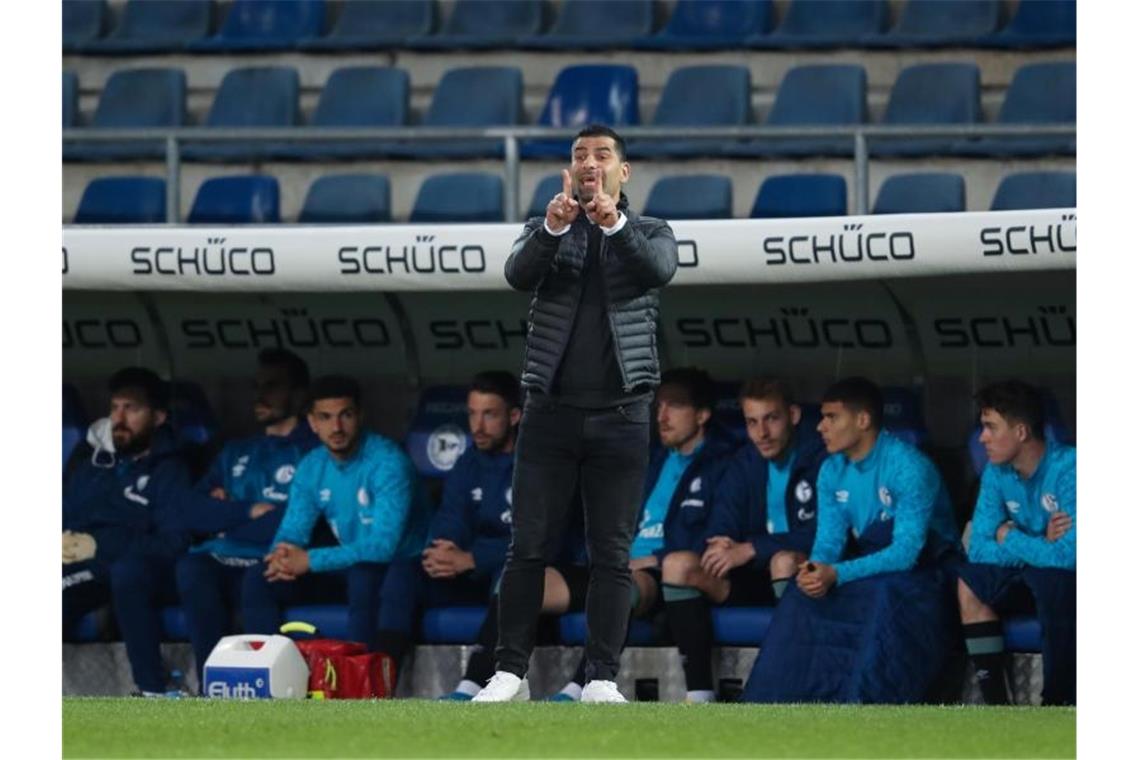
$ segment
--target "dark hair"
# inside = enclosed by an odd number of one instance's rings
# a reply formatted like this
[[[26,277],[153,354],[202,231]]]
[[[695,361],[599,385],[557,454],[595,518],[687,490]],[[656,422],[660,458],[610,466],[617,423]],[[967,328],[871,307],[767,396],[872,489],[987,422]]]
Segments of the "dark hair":
[[[688,403],[696,409],[706,409],[713,412],[716,403],[714,382],[708,372],[702,369],[694,367],[683,367],[669,370],[663,373],[660,382],[660,387],[673,386],[681,388],[684,392]]]
[[[268,348],[261,351],[258,356],[258,365],[263,366],[283,367],[288,375],[290,388],[295,389],[306,389],[310,382],[310,372],[307,364],[301,357],[285,348]]]
[[[974,398],[980,410],[992,409],[1007,421],[1025,424],[1034,438],[1044,441],[1044,403],[1039,391],[1029,384],[1019,380],[1007,380],[988,385],[979,390]]]
[[[822,402],[839,402],[855,413],[866,412],[870,415],[872,427],[877,430],[882,428],[884,402],[882,393],[878,385],[863,377],[849,377],[838,381],[830,386],[823,395]]]
[[[627,154],[625,141],[615,130],[608,126],[600,124],[590,124],[580,130],[576,136],[574,142],[583,137],[597,137],[601,136],[613,138],[616,151],[620,160],[625,162]]]
[[[361,404],[361,387],[355,379],[347,376],[334,374],[319,377],[311,384],[309,392],[309,406],[320,400],[338,398],[351,398],[358,408]]]
[[[152,409],[165,411],[169,410],[171,395],[170,385],[150,369],[135,366],[121,369],[114,373],[109,379],[107,385],[109,393],[113,396],[127,389],[141,391],[145,399],[145,403]]]
[[[511,372],[500,370],[481,372],[475,375],[471,383],[470,390],[478,392],[497,395],[504,400],[509,408],[521,408],[521,393],[519,380]]]
[[[743,402],[745,399],[758,400],[779,399],[784,406],[789,407],[796,402],[794,393],[789,382],[781,378],[770,376],[757,376],[747,380],[742,384],[739,394],[739,401]]]

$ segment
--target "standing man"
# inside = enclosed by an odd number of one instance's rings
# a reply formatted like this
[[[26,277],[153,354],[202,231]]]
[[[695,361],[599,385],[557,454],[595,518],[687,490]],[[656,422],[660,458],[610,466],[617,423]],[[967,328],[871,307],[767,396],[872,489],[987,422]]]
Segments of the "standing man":
[[[247,633],[277,633],[284,605],[304,601],[329,601],[347,596],[349,639],[386,652],[386,641],[377,641],[380,611],[380,591],[389,562],[398,557],[415,557],[421,552],[430,515],[411,460],[395,442],[364,429],[360,385],[349,377],[330,375],[317,379],[311,388],[308,421],[323,445],[303,457],[292,480],[286,512],[264,563],[245,570],[242,601],[244,623]],[[327,521],[338,542],[333,547],[309,548],[313,528],[321,516]]]
[[[178,587],[200,676],[213,647],[229,630],[234,611],[239,607],[243,573],[247,568],[261,564],[284,514],[295,470],[302,457],[319,443],[303,414],[309,383],[309,370],[303,359],[284,348],[271,348],[259,353],[255,382],[254,417],[264,432],[226,444],[194,491],[188,492],[179,515],[188,531],[207,537],[179,559],[176,569]]]
[[[981,440],[988,456],[974,513],[968,551],[969,563],[959,567],[958,598],[967,648],[975,667],[975,676],[986,704],[1009,704],[1010,698],[1000,612],[1026,607],[1034,608],[1043,632],[1044,681],[1041,700],[1045,705],[1076,704],[1076,449],[1044,438],[1044,407],[1037,392],[1025,382],[1009,381],[984,387],[977,396],[982,426]]]
[[[528,219],[505,265],[505,277],[514,289],[533,292],[522,383],[527,390],[514,475],[512,540],[500,593],[500,632],[495,675],[475,699],[479,701],[511,701],[522,693],[542,603],[545,560],[563,532],[576,486],[581,490],[590,560],[590,577],[586,605],[589,633],[585,649],[587,682],[582,701],[623,702],[614,681],[627,628],[631,578],[628,555],[637,525],[649,452],[649,402],[660,375],[656,345],[658,290],[672,279],[679,261],[673,232],[665,221],[636,215],[621,190],[631,175],[624,140],[610,127],[591,125],[579,132],[573,144],[570,168],[562,172],[564,189],[549,202],[545,218]]]

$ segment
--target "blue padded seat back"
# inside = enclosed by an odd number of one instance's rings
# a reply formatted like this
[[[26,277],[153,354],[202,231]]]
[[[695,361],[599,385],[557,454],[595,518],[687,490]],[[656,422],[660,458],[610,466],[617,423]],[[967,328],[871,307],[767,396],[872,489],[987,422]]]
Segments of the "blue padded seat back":
[[[310,187],[298,219],[298,223],[383,223],[391,221],[390,195],[390,183],[386,176],[375,174],[336,174],[319,177]]]
[[[434,0],[353,0],[343,4],[340,16],[327,36],[331,38],[372,37],[408,37],[419,34],[429,34],[434,25],[436,8]]]
[[[94,178],[84,190],[73,223],[78,224],[152,224],[165,222],[166,184],[163,178],[128,176]]]
[[[1017,5],[1017,9],[1007,25],[987,40],[990,44],[1028,47],[1037,46],[1076,45],[1076,0],[1021,0]]]
[[[909,66],[900,73],[891,91],[884,119],[886,124],[932,124],[973,123],[982,121],[980,77],[978,66],[972,63],[936,63]]]
[[[626,37],[650,34],[653,22],[653,9],[651,0],[608,0],[602,3],[595,0],[563,0],[560,13],[547,36],[554,37],[566,36],[587,38]]]
[[[751,115],[751,77],[747,67],[735,65],[710,65],[677,68],[671,73],[665,85],[652,124],[659,126],[679,125],[694,126],[717,125],[738,125],[748,123]]]
[[[730,179],[723,175],[689,175],[685,176],[668,176],[659,178],[652,187],[643,210],[643,214],[669,220],[694,219],[726,219],[732,217],[732,185]]]
[[[714,643],[724,646],[759,646],[763,642],[775,611],[775,607],[713,607],[711,611]]]
[[[485,606],[464,606],[462,607],[442,607],[426,609],[422,619],[422,638],[427,644],[470,644],[475,642],[480,628],[488,612]],[[493,609],[490,614],[496,614]]]
[[[180,444],[187,445],[203,445],[209,443],[216,436],[218,429],[217,421],[210,404],[201,386],[187,381],[176,381],[171,384],[171,406],[170,413],[171,425]]]
[[[894,386],[882,387],[883,401],[883,427],[894,435],[915,446],[922,446],[927,440],[927,429],[923,418],[920,395],[910,388]]]
[[[457,0],[450,16],[445,23],[441,32],[441,36],[467,36],[476,37],[485,36],[499,38],[506,36],[533,34],[539,31],[542,21],[542,3],[538,0]]]
[[[235,0],[218,33],[216,39],[239,41],[262,41],[274,43],[286,43],[320,35],[323,26],[325,13],[324,0]]]
[[[753,34],[761,34],[770,30],[772,19],[772,0],[678,0],[664,31],[667,36],[681,38],[743,38]]]
[[[107,128],[154,127],[172,127],[181,126],[185,123],[186,107],[186,75],[181,69],[163,68],[146,68],[115,71],[105,83],[91,126]]]
[[[880,188],[873,209],[873,214],[962,212],[966,210],[965,183],[961,174],[932,172],[894,175],[886,179]]]
[[[1076,62],[1046,62],[1023,65],[1016,71],[1008,89],[997,119],[1000,123],[1023,124],[1076,123]]]
[[[750,215],[753,218],[780,218],[846,215],[847,203],[846,181],[842,176],[831,174],[792,174],[788,175],[774,175],[766,178],[760,187]]]
[[[503,183],[501,177],[489,173],[471,172],[436,175],[427,178],[420,187],[409,218],[410,222],[497,222],[504,220],[503,201]]]
[[[1001,0],[955,0],[951,2],[944,0],[908,0],[903,7],[897,24],[889,34],[908,37],[914,40],[948,38],[959,40],[986,35],[996,30],[1001,18]]]
[[[819,36],[857,41],[860,37],[885,31],[889,18],[889,9],[886,0],[862,0],[855,2],[848,0],[792,0],[782,21],[775,31],[778,36],[813,37]]]
[[[279,186],[275,177],[264,175],[240,175],[212,178],[203,182],[196,195],[187,222],[193,224],[237,224],[246,223],[259,224],[279,222]]]
[[[828,124],[832,125],[862,123],[867,120],[866,96],[866,72],[862,66],[846,64],[800,65],[788,71],[781,83],[766,123],[772,125]]]
[[[1012,210],[1046,208],[1075,208],[1077,201],[1076,173],[1060,171],[1014,173],[1004,177],[996,190],[991,206],[991,210]]]
[[[208,0],[129,0],[117,25],[109,37],[118,40],[134,40],[165,44],[178,45],[205,37],[209,33],[212,3]]]
[[[483,126],[516,124],[521,122],[523,117],[523,79],[521,70],[515,67],[481,67],[452,68],[445,73],[436,86],[431,103],[423,120],[424,126]]]
[[[740,383],[716,382],[714,390],[715,398],[712,423],[719,427],[719,432],[725,434],[736,443],[741,444],[748,443],[746,426],[739,399]]]
[[[399,126],[406,124],[408,119],[409,79],[407,72],[399,68],[372,66],[341,67],[332,72],[325,84],[312,117],[312,126],[342,126],[346,127]]]
[[[538,121],[539,125],[563,127],[581,127],[593,122],[614,126],[638,124],[640,120],[638,106],[638,78],[636,69],[627,65],[586,64],[566,67],[559,72]]]
[[[526,213],[526,217],[545,216],[547,206],[553,197],[562,191],[562,178],[560,173],[546,176],[539,181],[535,188],[530,205]]]
[[[1002,622],[1004,638],[1007,651],[1019,653],[1041,653],[1043,648],[1043,640],[1040,622],[1037,617],[1021,615],[1005,617]]]
[[[213,127],[282,127],[296,125],[299,121],[299,78],[297,70],[291,67],[247,67],[230,70],[223,78],[204,124]]]
[[[78,117],[79,113],[78,102],[78,77],[74,71],[62,71],[62,128],[78,126]]]
[[[432,477],[444,477],[453,467],[455,463],[471,444],[467,413],[467,388],[459,386],[436,386],[425,389],[421,397],[404,443],[406,451],[421,475]]]
[[[68,50],[77,45],[97,39],[101,34],[107,18],[107,8],[104,0],[65,0],[62,5],[62,40],[64,51]]]

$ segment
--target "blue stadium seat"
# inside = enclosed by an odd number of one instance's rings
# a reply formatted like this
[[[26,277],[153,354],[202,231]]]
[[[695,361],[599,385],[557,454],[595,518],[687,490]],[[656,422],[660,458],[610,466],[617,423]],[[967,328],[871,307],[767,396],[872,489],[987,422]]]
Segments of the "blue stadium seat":
[[[752,47],[764,49],[857,47],[865,37],[885,33],[889,22],[889,8],[886,0],[862,0],[855,2],[848,0],[791,0],[782,22],[771,34],[754,36],[748,41]]]
[[[1077,201],[1076,172],[1051,171],[1049,172],[1026,172],[1007,175],[1003,178],[996,191],[990,209],[996,211],[1047,208],[1075,208]]]
[[[790,174],[768,176],[761,185],[750,214],[750,218],[776,218],[842,216],[847,214],[847,195],[845,179],[841,175],[827,174]]]
[[[541,0],[456,0],[453,10],[439,34],[414,37],[406,41],[405,46],[412,49],[429,50],[479,49],[509,48],[514,46],[520,38],[539,33],[542,27],[543,9]]]
[[[201,52],[267,52],[293,49],[302,41],[318,37],[324,25],[325,9],[324,0],[234,0],[229,12],[217,33],[211,37],[191,43],[189,49]]]
[[[980,75],[977,65],[972,63],[937,63],[908,66],[900,73],[891,91],[883,122],[887,125],[932,125],[973,124],[982,122]],[[919,156],[951,153],[960,140],[953,137],[879,139],[868,141],[872,156]]]
[[[713,607],[711,608],[714,643],[723,646],[744,646],[753,647],[761,645],[765,637],[775,611],[775,607]]]
[[[1076,62],[1065,61],[1027,64],[1020,67],[1015,73],[1002,104],[997,120],[997,124],[1024,125],[1064,124],[1075,126],[1077,117],[1076,96]],[[1059,154],[1074,155],[1076,151],[1076,138],[1067,136],[987,138],[961,141],[956,149],[959,153],[997,157]]]
[[[730,179],[723,175],[662,176],[653,185],[643,209],[643,214],[669,220],[702,219],[727,219],[732,217],[732,185]]]
[[[566,50],[605,50],[631,47],[634,42],[649,36],[653,26],[653,0],[609,0],[603,3],[592,0],[563,0],[558,18],[547,34],[522,37],[517,43],[519,47]]]
[[[845,64],[800,65],[789,70],[779,86],[775,100],[766,120],[769,126],[793,126],[816,125],[830,126],[859,124],[867,122],[866,89],[866,72],[862,66]],[[741,155],[790,156],[822,155],[849,156],[853,154],[853,140],[849,138],[816,138],[806,137],[787,140],[753,140],[733,148],[733,152]]]
[[[62,128],[79,127],[78,86],[78,78],[75,72],[64,70],[62,74]]]
[[[451,470],[455,462],[471,444],[467,418],[467,388],[459,386],[438,386],[425,389],[420,398],[415,415],[404,442],[405,449],[420,474],[427,477],[442,478]]]
[[[326,36],[303,41],[298,45],[302,50],[318,51],[383,50],[402,46],[405,40],[418,36],[431,34],[437,22],[436,3],[432,0],[355,0],[342,4],[342,9],[337,21]]]
[[[298,223],[320,223],[361,224],[382,223],[391,222],[390,194],[390,183],[386,176],[375,174],[336,174],[319,177],[311,184],[298,219]]]
[[[239,175],[207,179],[199,187],[187,220],[188,224],[259,224],[276,223],[280,221],[279,202],[279,186],[275,177],[264,175]]]
[[[154,224],[166,222],[166,182],[161,178],[134,176],[117,176],[92,179],[85,189],[73,220],[73,224]]]
[[[80,46],[81,53],[90,54],[113,54],[117,55],[167,53],[183,50],[190,44],[205,39],[209,32],[212,8],[211,0],[128,0],[117,25],[107,37],[91,41]]]
[[[332,128],[402,127],[408,123],[410,83],[407,72],[399,68],[375,66],[354,66],[335,69],[327,79],[313,114],[310,126]],[[393,140],[371,139],[336,142],[295,142],[274,146],[271,150],[275,158],[324,160],[333,159],[372,159],[390,157],[398,144]]]
[[[1001,18],[1001,4],[1000,0],[914,0],[908,0],[903,7],[898,23],[886,34],[867,37],[861,43],[867,47],[947,47],[952,46],[975,47],[982,38],[996,31]]]
[[[751,93],[751,77],[747,67],[735,65],[684,66],[673,70],[668,77],[652,121],[652,126],[667,127],[722,126],[739,126],[752,122]],[[731,143],[722,138],[688,138],[664,140],[633,140],[628,144],[630,157],[684,157],[717,156],[727,153],[725,146]]]
[[[1039,620],[1032,616],[1010,616],[1002,620],[1006,650],[1010,652],[1021,653],[1041,653],[1043,648],[1042,632]]]
[[[1044,433],[1047,441],[1056,441],[1075,446],[1075,437],[1061,415],[1060,406],[1055,396],[1045,388],[1038,388],[1041,394],[1045,414]],[[975,424],[967,443],[967,449],[975,474],[980,475],[984,469],[987,459],[984,448],[979,439],[982,430],[980,424]]]
[[[347,605],[341,604],[309,604],[290,606],[286,607],[284,617],[285,622],[292,622],[296,621],[309,623],[316,626],[318,637],[345,640],[349,640],[348,623],[348,612]]]
[[[585,612],[563,614],[559,619],[560,639],[563,645],[574,646],[580,646],[585,643],[587,634],[586,619]],[[655,626],[650,622],[644,619],[635,619],[630,621],[627,640],[627,646],[653,646],[661,643]]]
[[[62,463],[65,468],[74,448],[85,440],[88,422],[78,390],[72,384],[64,383],[62,387]]]
[[[436,87],[429,107],[421,123],[425,127],[486,127],[520,124],[524,118],[523,99],[523,78],[521,70],[515,67],[480,66],[476,67],[453,68],[444,73]],[[504,153],[503,142],[498,139],[483,140],[473,139],[406,143],[394,149],[397,156],[413,158],[483,158],[502,157]]]
[[[184,124],[186,115],[186,76],[182,70],[169,68],[122,69],[114,72],[106,82],[90,126],[97,128],[152,128],[179,127]],[[164,140],[64,144],[63,155],[65,160],[106,160],[161,159],[165,154]]]
[[[81,617],[72,630],[65,633],[64,640],[69,643],[94,643],[104,640],[104,627],[103,623],[106,618],[106,609],[91,612]]]
[[[227,73],[219,86],[204,125],[219,128],[254,128],[291,127],[299,124],[299,78],[297,70],[291,67],[249,67],[233,69]],[[215,161],[254,161],[268,158],[279,153],[282,147],[254,141],[240,142],[190,143],[183,150],[183,157],[188,160]]]
[[[740,383],[732,382],[715,382],[715,399],[712,422],[719,428],[719,432],[723,433],[737,444],[743,444],[748,441],[746,427],[739,400]]]
[[[408,222],[421,223],[452,222],[457,223],[504,222],[503,183],[500,176],[479,172],[435,175],[427,178],[421,185],[413,206]]]
[[[177,440],[181,446],[203,446],[214,440],[218,431],[218,424],[209,402],[201,386],[189,381],[176,381],[171,384],[171,397],[170,420]]]
[[[424,612],[421,629],[423,642],[431,644],[469,644],[475,642],[480,628],[489,610],[485,606],[467,606],[465,607],[452,607],[430,608]],[[490,614],[496,614],[493,609]]]
[[[961,212],[966,210],[964,178],[959,174],[931,172],[894,175],[886,179],[881,186],[872,211],[872,214],[929,213]]]
[[[562,178],[560,173],[543,177],[536,186],[529,206],[524,216],[528,219],[535,216],[545,216],[547,206],[552,198],[562,190]]]
[[[1077,17],[1075,0],[1020,0],[1014,15],[1006,26],[999,31],[978,41],[983,46],[1002,48],[1031,48],[1076,47],[1076,25]]]
[[[665,50],[708,50],[727,49],[743,47],[750,36],[767,34],[771,29],[772,19],[772,0],[678,0],[666,26],[655,35],[635,41],[634,47],[640,49]]]
[[[592,123],[606,124],[618,128],[624,125],[636,125],[640,123],[638,104],[638,78],[636,69],[626,65],[587,64],[566,67],[559,72],[536,125],[569,128],[580,128]],[[551,158],[569,161],[572,139],[562,140],[526,140],[521,142],[520,153],[524,159]]]
[[[887,386],[882,388],[884,406],[883,427],[896,436],[912,445],[921,447],[927,443],[928,433],[922,412],[920,395],[910,388]]]
[[[65,54],[78,52],[82,45],[98,38],[102,34],[108,15],[105,0],[65,0],[62,4],[62,47]]]

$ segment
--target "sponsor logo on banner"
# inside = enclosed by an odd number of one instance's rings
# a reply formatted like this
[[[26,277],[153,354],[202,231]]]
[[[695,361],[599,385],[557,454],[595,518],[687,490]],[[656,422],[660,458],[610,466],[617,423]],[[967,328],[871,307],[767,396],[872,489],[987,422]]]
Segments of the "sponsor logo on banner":
[[[766,266],[860,263],[866,261],[871,262],[904,261],[916,259],[915,235],[910,230],[863,232],[863,223],[848,223],[842,225],[842,232],[768,236],[762,237],[761,244]]]
[[[245,350],[253,348],[280,347],[291,349],[334,348],[383,348],[391,345],[391,334],[385,320],[370,316],[336,316],[310,317],[307,309],[299,308],[280,309],[280,316],[237,318],[193,318],[180,320],[179,327],[188,349],[220,349]]]
[[[676,324],[684,345],[689,348],[752,348],[769,347],[799,349],[841,348],[890,349],[895,343],[890,323],[880,318],[851,316],[818,318],[806,307],[781,307],[778,317],[679,317]]]
[[[1075,253],[1077,248],[1076,241],[1076,214],[1063,214],[1059,222],[1043,224],[1022,224],[985,227],[979,233],[983,256],[1056,254]]]
[[[442,471],[450,471],[466,448],[467,442],[466,433],[459,426],[452,424],[445,424],[436,428],[428,438],[426,447],[429,460],[434,467]]]
[[[207,238],[204,246],[137,246],[131,249],[132,274],[138,276],[178,276],[211,277],[234,276],[273,276],[276,271],[274,248],[263,246],[225,246],[226,238]]]
[[[416,235],[414,242],[394,245],[356,246],[343,246],[338,249],[337,258],[340,265],[339,273],[343,275],[402,274],[475,274],[486,272],[486,256],[483,246],[477,243],[437,244],[435,235]]]
[[[501,350],[524,346],[528,332],[527,320],[474,319],[476,320],[441,320],[431,321],[428,326],[434,341],[432,347],[436,350],[461,350],[469,348],[477,350]]]
[[[71,320],[64,319],[62,325],[63,339],[63,349],[83,348],[88,349],[104,349],[108,348],[133,349],[140,347],[143,342],[143,333],[140,325],[130,318],[106,319],[108,320],[84,318]]]
[[[942,317],[934,319],[933,326],[941,348],[1044,348],[1048,347],[1059,348],[1074,347],[1076,343],[1075,316],[1066,305],[1043,305],[1037,307],[1036,313],[1024,313],[1017,315],[962,317]]]
[[[213,698],[244,699],[267,698],[271,696],[269,689],[269,668],[250,668],[206,666],[204,674],[206,696]]]

